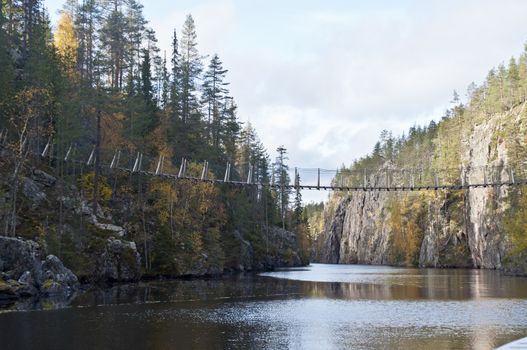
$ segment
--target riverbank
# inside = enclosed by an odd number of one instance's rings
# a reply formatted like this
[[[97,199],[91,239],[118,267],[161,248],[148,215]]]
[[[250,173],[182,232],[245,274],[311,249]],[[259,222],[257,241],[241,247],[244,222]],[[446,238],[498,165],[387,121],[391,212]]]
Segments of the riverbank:
[[[141,266],[141,258],[135,249],[135,245],[112,238],[108,239],[108,246],[103,258],[98,259],[103,263],[97,270],[105,272],[91,279],[84,277],[80,278],[71,270],[65,266],[60,259],[53,255],[45,255],[43,249],[37,242],[20,238],[0,237],[0,304],[11,304],[24,299],[30,299],[37,302],[41,299],[51,300],[55,303],[62,303],[68,301],[77,291],[94,287],[109,287],[121,283],[162,280],[215,277],[245,272],[271,271],[275,268],[301,266],[305,264],[295,252],[291,253],[290,246],[294,241],[294,236],[291,232],[286,235],[278,229],[270,231],[274,234],[280,234],[282,247],[290,247],[283,254],[273,255],[266,255],[264,260],[255,257],[250,241],[241,240],[242,259],[239,264],[224,264],[222,270],[208,268],[203,264],[178,274],[161,274],[143,273]]]

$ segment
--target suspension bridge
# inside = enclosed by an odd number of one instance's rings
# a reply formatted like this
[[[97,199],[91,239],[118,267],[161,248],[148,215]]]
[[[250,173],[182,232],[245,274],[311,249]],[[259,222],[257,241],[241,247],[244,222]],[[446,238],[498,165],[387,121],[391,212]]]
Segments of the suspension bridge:
[[[371,192],[375,191],[400,192],[439,190],[460,190],[464,189],[527,185],[527,161],[515,166],[507,165],[486,165],[444,169],[386,167],[378,169],[348,169],[330,170],[318,168],[292,168],[287,172],[292,182],[276,181],[274,174],[268,182],[261,182],[253,164],[245,164],[244,169],[237,169],[232,163],[226,162],[224,176],[220,178],[209,177],[209,161],[201,161],[201,176],[189,176],[188,167],[189,161],[183,157],[179,165],[179,171],[169,172],[165,170],[166,157],[162,155],[154,159],[146,156],[140,152],[132,153],[116,149],[110,162],[96,161],[95,147],[83,157],[75,146],[70,146],[62,157],[53,151],[53,142],[48,142],[41,153],[32,152],[33,155],[52,160],[78,164],[83,167],[93,167],[97,165],[101,168],[146,176],[163,178],[175,181],[179,180],[255,187],[259,189],[265,188],[295,190],[310,190],[344,192]]]

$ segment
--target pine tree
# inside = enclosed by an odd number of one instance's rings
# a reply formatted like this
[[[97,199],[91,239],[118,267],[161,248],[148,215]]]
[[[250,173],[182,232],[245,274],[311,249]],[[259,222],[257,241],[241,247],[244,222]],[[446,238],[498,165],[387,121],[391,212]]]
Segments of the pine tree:
[[[102,10],[97,0],[84,0],[81,6],[78,7],[78,12],[75,17],[75,21],[79,43],[78,65],[80,66],[82,86],[85,90],[94,86],[96,80],[95,76],[95,72],[97,68],[96,53],[97,49],[96,44],[98,37],[97,33],[98,25],[101,19],[101,14]]]
[[[118,91],[122,86],[122,74],[124,63],[125,37],[124,33],[125,27],[125,17],[122,11],[123,4],[123,0],[111,0],[108,4],[109,8],[106,9],[107,15],[104,19],[100,32],[101,49],[99,54],[102,58],[103,71],[108,78],[110,86],[113,90]]]

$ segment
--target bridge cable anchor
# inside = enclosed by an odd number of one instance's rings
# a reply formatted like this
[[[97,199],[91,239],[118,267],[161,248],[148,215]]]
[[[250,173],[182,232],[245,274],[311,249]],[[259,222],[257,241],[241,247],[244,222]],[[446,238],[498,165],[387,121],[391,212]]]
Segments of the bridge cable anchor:
[[[224,179],[225,184],[226,183],[230,182],[231,165],[228,161],[226,168]]]
[[[43,157],[43,158],[47,156],[50,150],[51,146],[51,136],[48,140],[48,141],[42,153],[41,152],[41,157]]]
[[[143,155],[141,152],[138,152],[137,155],[132,172],[140,172],[142,167],[142,163]]]
[[[247,180],[247,184],[252,184],[253,172],[253,166],[250,162],[249,164],[249,168]]]
[[[94,163],[95,153],[95,146],[93,146],[92,150],[88,159],[86,163],[87,166],[89,166],[93,164]]]
[[[208,161],[204,161],[203,166],[203,168],[201,176],[201,180],[204,181],[208,180],[208,171],[209,165]]]
[[[110,165],[110,169],[114,169],[118,167],[119,165],[121,154],[121,150],[117,150],[114,154],[113,158]]]
[[[187,164],[187,160],[184,158],[182,158],[182,159],[179,172],[178,174],[178,178],[184,178],[186,173]]]
[[[157,176],[161,174],[162,174],[163,170],[164,160],[165,156],[164,155],[160,155],[156,169],[155,174]]]
[[[72,151],[73,146],[71,143],[68,149],[64,158],[65,163],[66,162],[68,161]]]

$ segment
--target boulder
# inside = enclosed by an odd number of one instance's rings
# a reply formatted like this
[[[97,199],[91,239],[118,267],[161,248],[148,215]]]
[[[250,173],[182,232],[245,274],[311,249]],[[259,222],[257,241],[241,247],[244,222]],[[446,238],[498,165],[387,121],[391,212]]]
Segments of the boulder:
[[[117,239],[110,237],[107,241],[103,252],[96,259],[94,276],[98,279],[102,280],[117,281],[121,282],[128,281],[137,281],[141,276],[141,259],[136,247],[135,243]]]
[[[9,279],[17,280],[28,270],[37,282],[41,280],[42,271],[41,268],[41,254],[40,247],[36,242],[23,240],[18,238],[4,237],[0,236],[0,272],[3,272],[6,278]]]
[[[260,265],[265,269],[280,267],[290,267],[303,266],[304,264],[299,255],[299,247],[297,239],[297,235],[293,232],[274,226],[270,226],[267,230],[268,237],[270,244],[273,248],[271,250],[276,252],[276,254],[267,256],[263,258],[263,261],[257,262]]]
[[[30,271],[26,271],[20,277],[17,282],[18,283],[18,287],[16,291],[18,295],[23,296],[30,296],[38,294],[38,285],[36,281],[34,279]]]
[[[79,283],[77,277],[68,269],[63,264],[56,256],[50,255],[42,261],[41,256],[40,247],[36,242],[23,240],[18,238],[0,237],[0,276],[2,276],[3,285],[4,295],[9,295],[10,291],[19,296],[28,296],[40,294],[48,295],[53,294],[69,295],[78,287]]]
[[[79,283],[77,278],[72,272],[72,271],[65,267],[61,261],[57,257],[53,255],[48,255],[42,263],[42,273],[43,279],[53,281],[66,287],[70,287],[75,288]]]
[[[0,304],[7,303],[5,302],[10,303],[14,300],[18,299],[18,297],[15,290],[11,285],[0,278]]]
[[[114,235],[119,238],[121,238],[125,236],[126,235],[126,231],[123,227],[111,224],[105,224],[97,222],[93,223],[97,228],[102,230],[109,231]]]
[[[36,182],[41,184],[47,187],[51,187],[52,186],[56,183],[57,179],[53,176],[43,171],[38,169],[34,169],[32,173],[32,177]]]
[[[23,178],[22,181],[22,192],[26,198],[33,202],[33,207],[35,207],[39,205],[42,201],[46,199],[46,195],[34,181],[28,178]]]
[[[94,213],[93,208],[93,204],[88,202],[84,200],[80,202],[80,206],[76,209],[76,213],[84,215],[88,217],[90,223],[97,223],[99,218],[103,219],[107,219],[102,208],[99,204],[97,204],[96,213]]]

